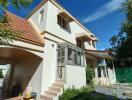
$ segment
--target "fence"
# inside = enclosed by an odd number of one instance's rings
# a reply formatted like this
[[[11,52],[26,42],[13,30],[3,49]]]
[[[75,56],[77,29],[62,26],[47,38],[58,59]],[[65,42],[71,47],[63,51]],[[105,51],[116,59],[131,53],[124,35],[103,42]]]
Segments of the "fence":
[[[115,68],[116,76],[117,81],[120,82],[132,83],[132,67],[128,67],[130,68]]]

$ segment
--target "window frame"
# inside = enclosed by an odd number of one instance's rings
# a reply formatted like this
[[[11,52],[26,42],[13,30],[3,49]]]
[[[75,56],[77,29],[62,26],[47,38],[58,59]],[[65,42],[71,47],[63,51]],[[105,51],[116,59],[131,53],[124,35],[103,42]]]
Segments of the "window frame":
[[[57,15],[57,16],[57,24],[64,29],[68,30],[67,29],[68,22],[63,16]]]

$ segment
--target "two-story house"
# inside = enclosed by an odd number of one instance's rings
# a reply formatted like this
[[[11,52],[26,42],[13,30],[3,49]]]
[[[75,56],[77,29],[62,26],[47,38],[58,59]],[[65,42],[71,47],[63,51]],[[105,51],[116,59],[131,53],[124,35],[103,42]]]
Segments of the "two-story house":
[[[82,87],[86,85],[86,73],[85,69],[87,65],[91,65],[95,70],[96,75],[98,74],[97,67],[97,58],[102,58],[106,59],[111,57],[106,52],[102,51],[96,51],[96,43],[97,39],[94,34],[87,29],[76,19],[60,5],[57,1],[53,0],[42,0],[39,5],[34,8],[27,17],[26,19],[21,18],[9,12],[6,13],[10,20],[10,28],[14,30],[19,34],[15,36],[16,40],[10,43],[10,46],[0,46],[0,60],[1,64],[8,64],[11,66],[8,71],[4,81],[4,85],[3,87],[4,93],[7,93],[6,97],[8,97],[12,90],[13,84],[18,84],[21,86],[23,93],[26,89],[26,87],[30,87],[31,91],[36,92],[37,94],[37,100],[40,100],[40,96],[42,100],[57,100],[59,95],[63,88],[74,87],[78,88]],[[106,74],[106,69],[104,73]]]

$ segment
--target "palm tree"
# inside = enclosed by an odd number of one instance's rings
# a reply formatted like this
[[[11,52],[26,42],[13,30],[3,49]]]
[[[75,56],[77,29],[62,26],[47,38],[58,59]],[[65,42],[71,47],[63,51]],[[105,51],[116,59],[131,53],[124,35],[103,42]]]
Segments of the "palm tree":
[[[32,2],[32,0],[0,0],[0,45],[9,45],[10,40],[11,41],[13,41],[14,38],[13,38],[15,34],[16,33],[7,26],[9,26],[8,21],[9,23],[9,17],[8,19],[6,15],[5,17],[5,11],[8,10],[8,6],[11,5],[17,8],[18,9],[20,9],[21,6],[26,7],[28,7]]]

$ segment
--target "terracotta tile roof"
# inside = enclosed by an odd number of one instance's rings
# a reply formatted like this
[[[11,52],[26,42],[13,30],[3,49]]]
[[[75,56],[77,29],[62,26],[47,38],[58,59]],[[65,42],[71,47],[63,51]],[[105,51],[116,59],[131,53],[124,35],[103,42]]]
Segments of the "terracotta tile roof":
[[[16,33],[17,34],[15,38],[25,41],[31,43],[38,45],[44,45],[44,40],[40,34],[36,32],[34,28],[32,26],[27,20],[16,15],[12,13],[7,11],[6,14],[6,15],[9,19],[9,24],[12,30],[13,29]],[[17,33],[18,31],[18,35]]]

